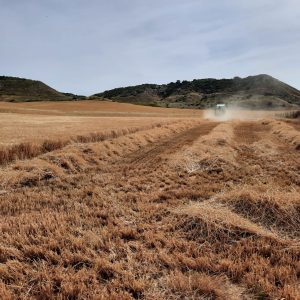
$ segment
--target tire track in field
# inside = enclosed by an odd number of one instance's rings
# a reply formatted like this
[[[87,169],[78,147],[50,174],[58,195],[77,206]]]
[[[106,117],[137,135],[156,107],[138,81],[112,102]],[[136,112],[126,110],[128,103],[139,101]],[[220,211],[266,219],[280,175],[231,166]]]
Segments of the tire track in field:
[[[260,123],[256,122],[241,122],[234,128],[235,140],[237,142],[240,144],[252,144],[255,142],[259,141],[263,136],[265,134],[269,131],[268,127]]]
[[[161,160],[161,156],[170,154],[174,153],[182,148],[182,147],[190,145],[198,138],[204,135],[208,134],[220,123],[214,122],[209,122],[211,123],[202,124],[187,130],[164,140],[163,141],[140,150],[132,154],[129,158],[128,164],[138,166],[142,165],[144,166],[157,163]]]

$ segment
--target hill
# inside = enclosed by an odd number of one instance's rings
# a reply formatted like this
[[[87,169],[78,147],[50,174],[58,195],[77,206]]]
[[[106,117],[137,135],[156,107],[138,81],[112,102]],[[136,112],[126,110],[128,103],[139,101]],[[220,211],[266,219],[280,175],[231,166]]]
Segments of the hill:
[[[72,98],[59,92],[40,81],[26,79],[22,78],[14,77],[0,76],[0,101],[15,102],[35,101],[58,100],[71,100]]]
[[[263,75],[251,76],[244,78],[236,77],[232,79],[196,79],[192,81],[179,81],[161,85],[153,84],[146,84],[134,86],[118,88],[95,94],[93,97],[102,97],[116,101],[148,105],[168,107],[184,107],[203,108],[210,107],[219,102],[251,108],[275,108],[290,107],[300,105],[300,91],[268,75]]]

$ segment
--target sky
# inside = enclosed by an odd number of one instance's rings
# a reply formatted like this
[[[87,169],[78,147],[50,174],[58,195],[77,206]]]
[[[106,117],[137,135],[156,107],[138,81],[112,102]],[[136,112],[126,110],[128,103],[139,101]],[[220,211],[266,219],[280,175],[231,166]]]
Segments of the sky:
[[[244,77],[259,74],[268,74],[293,86],[300,89],[300,0],[122,0],[0,0],[0,75],[14,76],[40,80],[59,91],[87,95],[118,87],[146,83],[155,83],[160,84],[178,80],[188,80],[204,78],[232,78],[236,76]]]

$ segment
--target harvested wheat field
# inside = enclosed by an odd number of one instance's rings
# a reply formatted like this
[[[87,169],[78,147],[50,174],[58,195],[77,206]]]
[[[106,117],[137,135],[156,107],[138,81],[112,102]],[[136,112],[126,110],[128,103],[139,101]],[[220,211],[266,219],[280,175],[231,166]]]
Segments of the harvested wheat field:
[[[222,121],[201,118],[189,117],[187,109],[181,117],[169,118],[169,111],[159,109],[161,116],[146,116],[148,108],[144,108],[145,116],[132,118],[127,116],[74,119],[70,116],[35,115],[31,122],[24,122],[24,134],[15,148],[11,145],[5,129],[0,129],[6,144],[2,150],[2,166],[0,172],[0,291],[1,299],[300,299],[300,135],[297,124],[269,118],[250,120],[233,119]],[[72,123],[61,139],[49,133],[49,126],[42,122],[58,122],[59,117],[78,121],[78,127]],[[39,138],[34,144],[30,139],[40,119]],[[11,116],[18,116],[20,122],[28,115],[11,112]],[[42,140],[43,132],[45,137],[51,136],[51,141]],[[6,115],[0,114],[2,122]],[[86,124],[86,129],[79,131]]]
[[[189,109],[187,110],[175,108],[169,108],[167,111],[166,108],[137,105],[126,103],[121,103],[109,101],[101,101],[86,100],[82,101],[73,102],[67,101],[61,101],[57,102],[53,101],[31,102],[22,102],[18,103],[4,102],[0,102],[0,112],[6,112],[8,113],[13,112],[25,114],[60,115],[83,116],[157,116],[167,117],[186,116],[196,116],[198,117],[202,115],[202,111],[197,109]]]
[[[0,164],[5,164],[18,159],[31,158],[48,151],[60,148],[73,142],[91,142],[100,141],[112,136],[116,137],[129,132],[133,132],[148,129],[179,120],[185,119],[198,118],[204,113],[200,110],[169,109],[139,106],[131,104],[117,103],[106,101],[79,101],[75,102],[65,101],[59,102],[44,102],[12,103],[0,102]]]

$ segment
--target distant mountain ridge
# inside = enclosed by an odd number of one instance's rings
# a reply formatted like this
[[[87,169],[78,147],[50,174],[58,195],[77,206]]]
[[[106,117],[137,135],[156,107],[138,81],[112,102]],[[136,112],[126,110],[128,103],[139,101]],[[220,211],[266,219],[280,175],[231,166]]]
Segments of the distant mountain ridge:
[[[102,97],[116,101],[158,106],[175,107],[194,107],[203,108],[210,107],[220,102],[235,105],[252,108],[271,108],[288,107],[300,105],[300,91],[268,75],[262,74],[261,75],[251,76],[244,78],[236,77],[232,79],[215,79],[211,78],[205,79],[196,79],[192,81],[179,81],[161,85],[153,84],[145,84],[114,89],[95,94],[94,97]]]
[[[95,94],[89,97],[67,93],[61,93],[40,81],[22,78],[5,76],[0,76],[0,101],[18,102],[35,101],[44,101],[81,100],[88,99],[109,100],[137,104],[166,107],[201,108],[211,107],[218,103],[226,103],[230,105],[248,108],[286,108],[300,106],[300,91],[268,75],[262,74],[263,75],[250,76],[245,78],[235,77],[232,79],[197,79],[190,81],[178,81],[160,85],[156,84],[145,84],[127,87],[121,87]]]
[[[72,97],[59,92],[40,81],[32,80],[23,78],[4,76],[0,76],[0,101],[18,102],[33,101],[48,101],[71,100]]]

